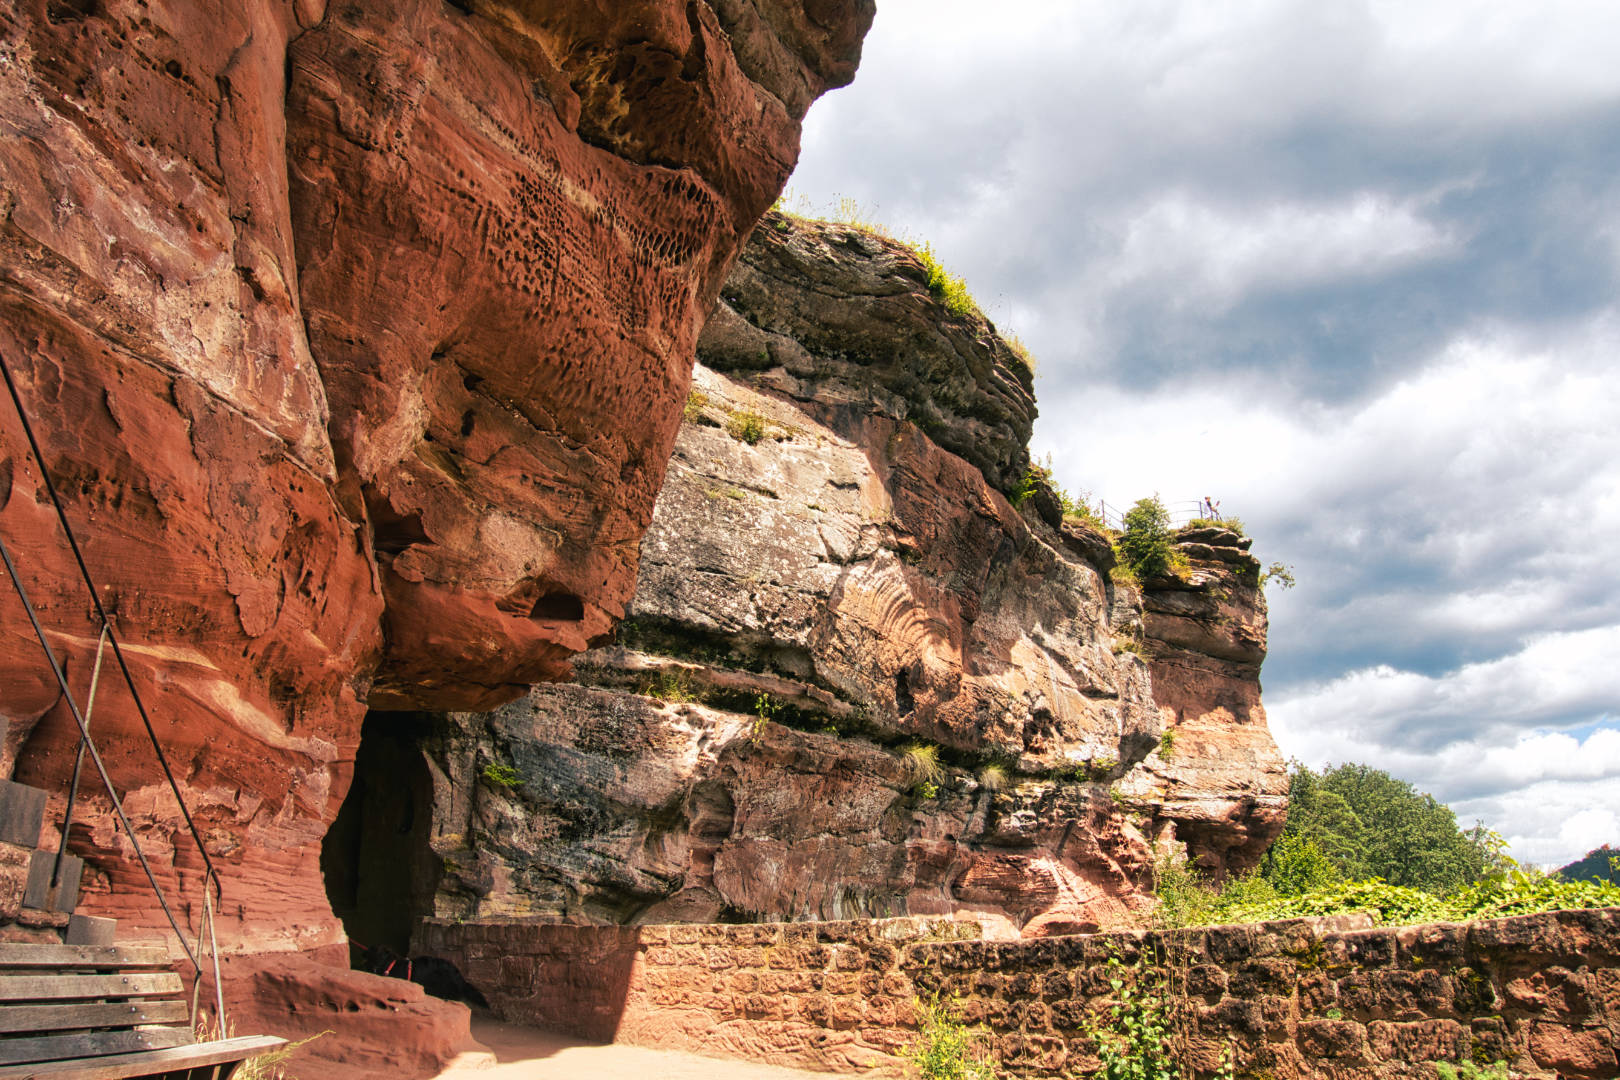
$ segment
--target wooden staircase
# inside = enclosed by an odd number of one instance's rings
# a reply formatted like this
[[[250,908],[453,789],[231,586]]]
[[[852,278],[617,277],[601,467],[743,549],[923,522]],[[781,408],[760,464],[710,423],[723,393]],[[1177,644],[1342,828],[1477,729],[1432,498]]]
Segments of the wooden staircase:
[[[9,781],[0,781],[0,1079],[101,1080],[144,1077],[195,1080],[226,1080],[246,1058],[283,1046],[285,1039],[260,1036],[197,1042],[181,978],[173,969],[166,946],[112,944],[117,921],[74,913],[84,864],[78,859],[64,854],[56,885],[51,882],[56,855],[37,847],[47,799],[44,792]]]

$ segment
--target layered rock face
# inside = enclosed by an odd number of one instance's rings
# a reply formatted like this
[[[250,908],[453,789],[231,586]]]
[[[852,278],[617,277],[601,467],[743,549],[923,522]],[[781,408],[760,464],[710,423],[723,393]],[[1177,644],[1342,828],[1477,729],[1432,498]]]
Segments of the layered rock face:
[[[1161,840],[1182,842],[1197,865],[1215,880],[1253,868],[1285,824],[1288,786],[1287,769],[1267,726],[1258,676],[1266,653],[1267,616],[1258,560],[1249,553],[1250,540],[1222,528],[1184,529],[1178,536],[1178,548],[1191,565],[1186,574],[1149,581],[1142,594],[1145,646],[1150,659],[1153,693],[1165,734],[1158,749],[1118,786],[1123,797],[1152,816],[1152,829]]]
[[[317,844],[344,796],[366,706],[490,707],[566,670],[567,656],[605,638],[634,588],[636,552],[675,434],[697,332],[740,242],[793,168],[800,118],[816,95],[851,78],[872,0],[583,3],[275,0],[24,0],[0,10],[0,351],[17,376],[47,455],[185,793],[227,878],[224,928],[229,948],[302,948],[338,939],[317,872]],[[0,407],[0,522],[81,697],[88,683],[97,632],[8,403]],[[0,716],[6,723],[4,767],[28,783],[63,791],[76,734],[17,604],[0,605]],[[197,870],[126,695],[104,680],[93,723],[146,846],[165,877]],[[147,921],[151,900],[128,876],[127,845],[92,794],[73,843],[88,853],[105,910]]]
[[[615,644],[581,656],[575,686],[543,686],[496,712],[445,717],[429,741],[436,796],[432,845],[445,867],[430,914],[453,918],[525,915],[605,922],[847,918],[874,915],[971,913],[1008,932],[1051,933],[1125,922],[1141,915],[1153,869],[1149,835],[1190,840],[1195,856],[1225,866],[1238,833],[1266,845],[1271,822],[1244,809],[1266,764],[1221,764],[1222,743],[1193,737],[1200,718],[1216,709],[1206,685],[1184,680],[1176,705],[1155,697],[1157,670],[1182,661],[1139,656],[1144,614],[1137,592],[1111,584],[1108,540],[1084,527],[1041,520],[1034,498],[1015,508],[1005,494],[1025,474],[1032,405],[1030,373],[981,317],[953,317],[928,293],[925,271],[910,249],[856,229],[768,215],[754,236],[700,342],[701,366],[643,551],[635,598]],[[1264,605],[1252,587],[1227,602],[1263,654]],[[1227,672],[1267,747],[1254,668]],[[1232,576],[1202,568],[1182,587],[1201,602]],[[1218,802],[1232,833],[1197,832],[1197,808]],[[1157,612],[1158,589],[1150,590],[1145,634],[1168,642],[1175,634]],[[1169,766],[1159,757],[1164,722],[1181,731]]]

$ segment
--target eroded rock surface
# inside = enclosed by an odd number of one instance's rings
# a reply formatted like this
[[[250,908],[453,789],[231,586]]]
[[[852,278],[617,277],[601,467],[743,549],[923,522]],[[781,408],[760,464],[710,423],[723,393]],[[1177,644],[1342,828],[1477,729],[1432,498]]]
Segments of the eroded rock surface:
[[[1153,693],[1165,734],[1159,748],[1119,785],[1122,794],[1152,816],[1156,835],[1184,843],[1196,864],[1216,879],[1253,869],[1285,824],[1288,783],[1286,766],[1267,727],[1258,674],[1266,653],[1267,617],[1258,561],[1249,552],[1250,541],[1224,529],[1182,530],[1177,545],[1192,567],[1183,575],[1152,580],[1143,591],[1144,640],[1152,674]]]
[[[24,0],[0,10],[0,348],[18,381],[168,752],[227,884],[222,926],[228,948],[304,948],[339,939],[317,871],[317,844],[343,798],[366,706],[489,707],[565,670],[567,656],[605,638],[633,588],[636,552],[675,434],[698,328],[742,239],[793,168],[800,120],[815,95],[852,77],[871,0],[582,3],[274,0]],[[89,682],[96,631],[8,404],[0,408],[0,521],[80,694]],[[10,592],[0,608],[5,767],[29,783],[64,791],[76,733]],[[162,876],[197,869],[127,698],[105,681],[93,723]],[[157,925],[122,838],[92,792],[73,841],[93,862],[86,890],[110,913]]]
[[[954,317],[929,294],[923,265],[907,247],[854,228],[769,215],[751,240],[700,343],[701,366],[642,554],[636,595],[615,643],[581,656],[574,686],[549,685],[495,712],[442,717],[428,754],[437,778],[432,846],[445,866],[430,914],[445,918],[529,917],[606,922],[814,919],[968,913],[1005,932],[1053,934],[1133,921],[1147,908],[1155,852],[1177,843],[1215,872],[1249,867],[1279,828],[1286,781],[1258,699],[1266,613],[1246,541],[1229,534],[1182,537],[1192,570],[1142,589],[1113,583],[1110,540],[1034,497],[1012,506],[1034,410],[1028,369],[980,316]]]
[[[612,921],[831,918],[859,915],[976,912],[1007,929],[1056,930],[1120,922],[1141,906],[1153,863],[1144,836],[1108,790],[1160,743],[1146,661],[1115,646],[1113,588],[1093,549],[1056,531],[998,490],[1028,465],[1024,442],[1033,413],[1028,372],[982,317],[952,317],[929,295],[921,264],[907,248],[851,228],[772,217],[760,229],[699,349],[702,357],[750,355],[756,340],[786,363],[741,376],[701,368],[643,551],[636,595],[616,644],[581,656],[577,686],[547,686],[492,714],[452,716],[434,760],[445,777],[434,845],[447,860],[436,911],[442,916],[539,915]],[[971,462],[935,440],[962,439],[985,451]]]

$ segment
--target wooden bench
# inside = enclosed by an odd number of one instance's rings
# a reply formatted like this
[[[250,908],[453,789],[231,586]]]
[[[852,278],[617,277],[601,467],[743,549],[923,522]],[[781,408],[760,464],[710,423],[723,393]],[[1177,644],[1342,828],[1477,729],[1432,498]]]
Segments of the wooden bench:
[[[284,1045],[283,1039],[263,1035],[196,1043],[180,976],[171,970],[167,950],[160,946],[93,946],[0,943],[0,1080],[119,1080],[145,1077],[178,1080],[226,1080],[243,1060]]]

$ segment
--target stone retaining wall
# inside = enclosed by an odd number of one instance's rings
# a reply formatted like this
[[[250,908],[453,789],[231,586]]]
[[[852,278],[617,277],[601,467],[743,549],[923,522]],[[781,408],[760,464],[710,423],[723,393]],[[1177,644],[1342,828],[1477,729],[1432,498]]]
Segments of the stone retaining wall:
[[[1230,1045],[1241,1075],[1258,1080],[1436,1077],[1433,1061],[1507,1061],[1526,1077],[1610,1080],[1620,1074],[1620,909],[1547,913],[1486,922],[1358,929],[1351,919],[1320,919],[1164,932],[985,942],[974,923],[918,918],[860,922],[615,928],[503,923],[429,923],[422,929],[422,950],[455,960],[505,1018],[597,1038],[834,1070],[898,1075],[905,1046],[915,1037],[917,996],[953,999],[961,1018],[983,1026],[1005,1073],[1016,1076],[1083,1075],[1098,1065],[1090,1031],[1111,997],[1109,956],[1167,977],[1184,1019],[1184,1053],[1201,1077],[1211,1074]]]

